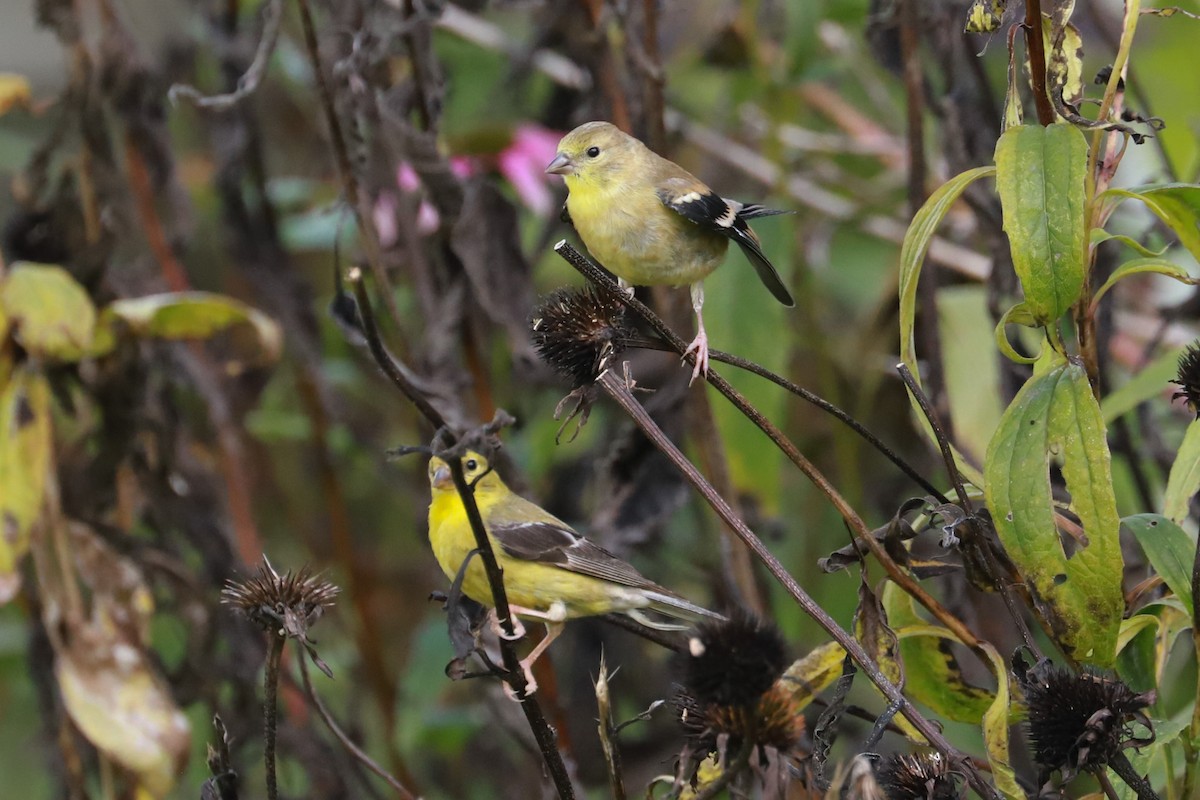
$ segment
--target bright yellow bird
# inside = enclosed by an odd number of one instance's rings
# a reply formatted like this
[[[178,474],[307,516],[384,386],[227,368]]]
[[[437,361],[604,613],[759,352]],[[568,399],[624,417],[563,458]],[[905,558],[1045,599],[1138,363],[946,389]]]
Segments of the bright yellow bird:
[[[521,663],[528,681],[527,694],[537,690],[530,666],[561,632],[567,619],[611,613],[624,613],[643,624],[661,630],[679,630],[688,626],[654,620],[644,613],[648,610],[681,620],[722,619],[720,615],[693,604],[642,576],[637,570],[535,504],[512,492],[480,453],[470,451],[460,460],[467,483],[474,483],[474,497],[502,572],[510,610],[515,616],[542,621],[548,630],[545,637]],[[477,544],[447,463],[436,456],[430,460],[428,470],[432,493],[429,511],[429,537],[436,559],[448,579],[454,580],[467,556]],[[486,606],[495,606],[482,561],[474,557],[466,570],[461,589],[468,597]],[[492,624],[498,629],[493,609]]]
[[[723,262],[730,239],[737,243],[773,296],[786,306],[794,306],[793,298],[746,221],[758,217],[786,213],[722,198],[691,173],[652,152],[642,142],[606,122],[589,122],[568,133],[559,143],[558,152],[545,171],[563,176],[568,190],[564,220],[572,223],[589,252],[621,280],[622,285],[689,285],[699,331],[686,352],[697,354],[692,379],[708,370],[708,345],[701,312],[704,300],[703,280]]]

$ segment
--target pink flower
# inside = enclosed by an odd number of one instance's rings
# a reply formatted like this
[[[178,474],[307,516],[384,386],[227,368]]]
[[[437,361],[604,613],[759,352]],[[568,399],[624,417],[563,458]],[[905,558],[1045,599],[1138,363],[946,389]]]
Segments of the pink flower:
[[[495,167],[510,184],[524,205],[540,216],[552,212],[554,194],[544,168],[555,155],[560,134],[534,124],[524,123],[517,126],[509,146],[495,156]],[[396,222],[398,198],[394,193],[386,191],[380,193],[372,212],[382,246],[389,247],[397,243],[399,232]],[[419,234],[427,235],[437,230],[440,224],[440,217],[435,207],[423,197],[418,208],[416,227]],[[410,163],[400,162],[396,176],[396,186],[403,193],[420,193],[423,187],[420,177]],[[456,155],[449,158],[450,169],[462,181],[482,171],[479,159],[464,155]]]
[[[498,155],[497,168],[513,187],[521,201],[538,215],[548,215],[553,204],[553,194],[549,186],[549,178],[544,171],[545,167],[555,156],[560,135],[537,125],[525,123],[516,127],[511,144]]]

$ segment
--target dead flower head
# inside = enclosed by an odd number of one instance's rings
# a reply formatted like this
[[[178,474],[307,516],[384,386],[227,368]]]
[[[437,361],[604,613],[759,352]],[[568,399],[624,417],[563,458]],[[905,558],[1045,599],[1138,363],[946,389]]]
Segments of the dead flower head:
[[[1045,659],[1018,676],[1028,710],[1028,726],[1035,759],[1046,775],[1058,769],[1066,780],[1079,771],[1100,769],[1124,748],[1147,746],[1155,740],[1150,721],[1144,711],[1155,699],[1154,691],[1138,694],[1117,678],[1091,671],[1075,674]],[[1133,726],[1136,722],[1150,732],[1147,736],[1136,737]]]
[[[953,800],[962,796],[957,773],[951,770],[946,759],[936,751],[926,751],[910,754],[893,754],[882,761],[876,769],[877,781],[890,800]]]
[[[1172,399],[1184,398],[1190,410],[1200,419],[1200,340],[1187,347],[1185,351],[1180,357],[1178,365],[1176,378],[1171,381],[1181,387],[1181,390],[1174,393]]]
[[[221,602],[239,609],[249,619],[266,631],[308,642],[308,630],[328,607],[332,606],[340,588],[314,574],[307,565],[296,572],[289,571],[282,575],[276,572],[265,556],[255,574],[242,581],[229,580],[221,593]]]
[[[634,333],[624,322],[624,308],[621,302],[611,295],[592,288],[579,289],[560,289],[541,301],[531,316],[530,324],[534,345],[543,360],[556,371],[572,381],[572,389],[592,384],[620,356]]]
[[[720,736],[726,734],[735,740],[752,739],[754,743],[785,751],[797,744],[804,731],[804,719],[797,707],[792,688],[780,680],[787,663],[786,648],[781,635],[774,626],[749,614],[737,613],[729,620],[702,623],[690,639],[683,682],[674,700],[680,722],[700,747],[711,751]]]

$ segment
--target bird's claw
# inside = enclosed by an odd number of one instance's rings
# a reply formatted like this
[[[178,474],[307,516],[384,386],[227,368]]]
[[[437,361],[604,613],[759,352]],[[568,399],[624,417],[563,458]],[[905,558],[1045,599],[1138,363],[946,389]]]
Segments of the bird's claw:
[[[514,702],[521,702],[536,692],[538,688],[538,684],[532,673],[531,665],[521,661],[521,667],[525,676],[526,684],[522,696],[518,696],[512,686],[507,682],[503,682],[502,686],[507,697]]]
[[[709,359],[707,336],[702,328],[683,354],[684,361],[689,354],[695,354],[694,366],[689,386],[700,376],[707,376],[708,371]]]
[[[493,631],[498,637],[507,641],[517,641],[524,637],[526,633],[526,629],[518,617],[510,613],[509,618],[512,624],[513,632],[510,636],[500,623],[498,615],[494,608],[489,611],[489,621]]]

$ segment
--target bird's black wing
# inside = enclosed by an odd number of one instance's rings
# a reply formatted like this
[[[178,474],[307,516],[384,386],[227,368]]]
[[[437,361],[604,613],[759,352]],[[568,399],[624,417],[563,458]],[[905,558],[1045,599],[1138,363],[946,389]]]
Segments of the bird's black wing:
[[[726,200],[697,182],[683,178],[668,178],[656,192],[663,204],[688,220],[708,230],[724,235],[737,243],[754,268],[760,279],[776,299],[787,306],[794,306],[794,300],[775,268],[763,253],[758,239],[745,220],[788,212],[766,209],[758,205],[744,205],[735,201]]]
[[[507,555],[521,560],[548,564],[581,574],[636,588],[648,588],[663,592],[667,592],[643,576],[633,567],[556,519],[541,512],[547,519],[527,522],[510,521],[503,518],[510,515],[501,513],[488,521],[488,529]],[[529,503],[527,510],[541,510]],[[520,505],[524,506],[528,501],[521,500]]]

